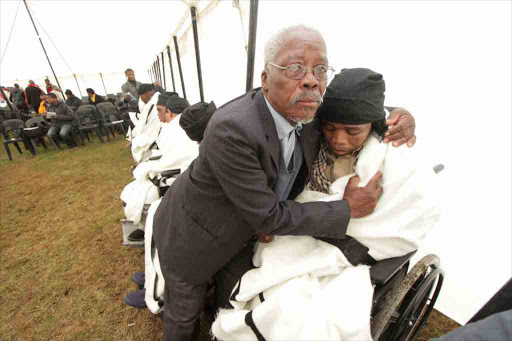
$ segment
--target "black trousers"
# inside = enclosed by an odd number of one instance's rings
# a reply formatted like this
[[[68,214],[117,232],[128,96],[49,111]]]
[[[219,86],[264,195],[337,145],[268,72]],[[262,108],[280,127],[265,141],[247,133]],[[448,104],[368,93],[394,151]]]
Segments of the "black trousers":
[[[195,284],[189,283],[181,279],[175,273],[165,274],[164,275],[166,281],[164,295],[164,341],[183,341],[196,340],[199,334],[200,324],[200,317],[204,308],[208,283]],[[253,243],[248,243],[234,258],[219,271],[215,275],[215,291],[216,305],[219,307],[230,307],[229,300],[232,289],[245,272],[253,268],[252,262],[253,250]]]

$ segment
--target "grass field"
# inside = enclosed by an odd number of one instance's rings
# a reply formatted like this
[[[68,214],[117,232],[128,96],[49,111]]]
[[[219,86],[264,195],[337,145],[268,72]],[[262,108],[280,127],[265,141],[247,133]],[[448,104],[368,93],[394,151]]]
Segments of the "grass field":
[[[9,161],[3,147],[0,155],[0,341],[41,340],[160,340],[162,332],[162,321],[147,310],[138,310],[125,305],[122,297],[135,288],[129,277],[144,268],[143,250],[123,247],[120,220],[124,216],[119,196],[122,189],[131,179],[132,159],[125,140],[118,137],[112,143],[101,144],[96,138],[84,147],[58,151],[51,147],[47,152],[41,148],[35,158],[26,151],[21,155],[11,146],[14,161]],[[455,328],[457,324],[435,311],[419,339],[424,340],[441,335]]]

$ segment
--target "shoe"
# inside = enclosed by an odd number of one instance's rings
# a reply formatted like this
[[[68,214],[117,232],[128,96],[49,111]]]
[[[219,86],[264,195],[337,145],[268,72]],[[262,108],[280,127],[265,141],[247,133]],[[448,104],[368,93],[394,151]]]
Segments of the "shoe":
[[[134,242],[144,241],[144,235],[145,237],[144,231],[140,229],[135,229],[127,238],[128,240]]]
[[[141,289],[143,290],[139,290],[133,291],[127,294],[124,298],[124,302],[129,305],[136,308],[146,308],[145,295],[145,289]]]
[[[143,287],[145,283],[145,273],[140,271],[138,272],[136,272],[132,277],[132,281],[138,285]]]

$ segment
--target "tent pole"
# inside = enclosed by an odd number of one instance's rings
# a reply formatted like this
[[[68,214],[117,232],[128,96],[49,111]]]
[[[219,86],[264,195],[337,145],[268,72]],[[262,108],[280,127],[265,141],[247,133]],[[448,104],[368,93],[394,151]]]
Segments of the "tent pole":
[[[83,97],[81,91],[79,84],[77,80],[76,74],[73,74],[75,80],[79,91],[81,97]]]
[[[197,20],[196,9],[195,7],[191,7],[191,13],[193,29],[194,37],[194,41],[196,57],[196,61],[198,77],[199,86],[200,94],[200,98],[201,102],[204,102],[203,85],[202,78],[202,74],[200,58],[199,42],[198,37]]]
[[[14,111],[18,111],[14,109],[12,104],[11,104],[9,99],[6,95],[3,89],[4,88],[0,86],[0,92],[2,95],[4,99],[5,97],[6,102],[8,105],[11,111],[16,112]]]
[[[172,62],[170,48],[171,47],[167,46],[167,53],[168,55],[170,68],[171,72],[171,76],[173,88],[173,91],[176,92],[175,85],[174,75],[173,70]]]
[[[165,67],[164,58],[164,54],[162,50],[161,55],[162,67],[163,79],[164,85],[164,89],[167,90],[166,85]]]
[[[247,60],[246,83],[246,92],[247,92],[253,89],[254,68],[255,58],[256,36],[257,31],[258,9],[258,0],[250,0],[250,14],[249,33],[248,56]]]
[[[149,78],[153,84],[153,82],[152,76],[150,70],[150,69],[146,70],[148,71]]]
[[[109,97],[106,95],[108,95],[104,82],[103,78],[102,73],[99,73],[101,78],[102,82],[105,92],[106,97]]]
[[[160,57],[161,56],[157,55],[157,66],[159,77],[160,82],[162,86],[162,79],[161,70],[160,61]]]
[[[183,92],[183,98],[186,99],[187,99],[186,94],[184,80],[183,75],[180,58],[179,49],[178,45],[177,38],[176,36],[173,36],[174,43],[175,47],[175,51],[177,56],[177,60],[180,76],[181,83]]]
[[[35,30],[44,52],[50,67],[55,78],[58,86],[61,91],[63,91],[63,90],[56,75],[52,65],[50,61],[43,43],[41,39],[29,9],[27,4],[26,1],[27,0],[23,0],[24,3]]]

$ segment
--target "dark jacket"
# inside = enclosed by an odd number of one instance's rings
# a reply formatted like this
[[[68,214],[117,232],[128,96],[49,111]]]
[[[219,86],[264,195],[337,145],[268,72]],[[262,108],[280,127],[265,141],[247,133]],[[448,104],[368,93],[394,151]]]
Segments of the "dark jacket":
[[[154,219],[154,237],[163,271],[174,274],[186,282],[197,283],[206,281],[235,255],[260,231],[270,235],[309,235],[317,237],[344,238],[350,216],[347,201],[317,202],[303,204],[290,200],[280,202],[273,189],[278,179],[280,151],[280,146],[275,125],[261,90],[254,90],[218,109],[210,120],[197,158],[184,173],[180,175],[167,192],[157,210]],[[315,125],[309,124],[304,127],[299,139],[302,146],[304,161],[288,199],[293,199],[304,190],[315,157],[319,150],[321,133]]]
[[[52,126],[60,126],[66,124],[73,124],[75,120],[75,116],[72,109],[63,102],[59,101],[52,105],[48,106],[47,112],[54,112],[57,114],[56,118],[51,120]]]
[[[29,86],[25,89],[28,105],[35,109],[37,111],[39,107],[41,100],[41,95],[43,92],[40,88],[33,86]]]
[[[92,102],[92,100],[90,96],[89,99],[89,104],[93,105],[97,105],[97,104],[105,102],[105,98],[97,94],[96,94],[95,98],[95,102]]]
[[[84,103],[76,96],[74,95],[73,94],[71,99],[66,99],[66,105],[70,107],[74,111]]]

